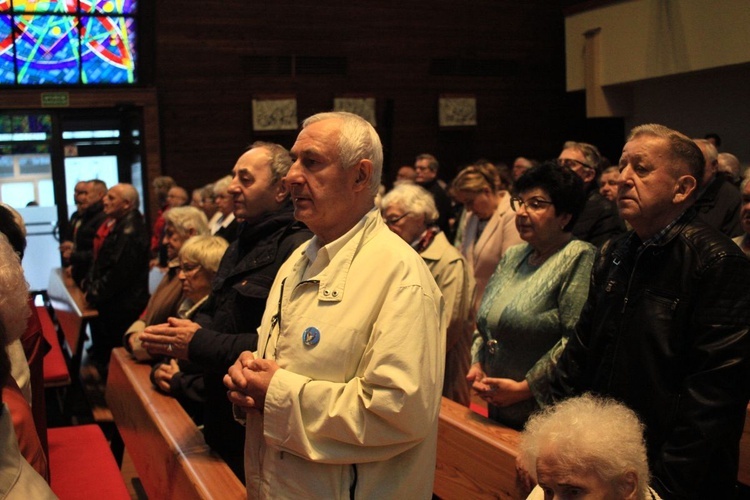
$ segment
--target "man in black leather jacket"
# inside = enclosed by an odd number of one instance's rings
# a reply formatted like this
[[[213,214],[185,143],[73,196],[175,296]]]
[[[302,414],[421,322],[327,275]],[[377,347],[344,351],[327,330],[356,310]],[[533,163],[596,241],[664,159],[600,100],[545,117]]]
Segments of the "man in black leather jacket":
[[[576,330],[559,361],[552,387],[555,400],[589,391],[616,398],[634,409],[646,425],[646,436],[653,488],[664,498],[734,498],[740,441],[750,390],[750,262],[727,237],[696,219],[693,205],[704,162],[699,148],[687,137],[657,124],[634,128],[620,158],[621,177],[618,192],[619,211],[635,230],[606,243],[595,260],[589,297]]]
[[[104,199],[104,212],[107,217],[97,230],[93,243],[94,261],[82,286],[87,300],[100,314],[91,322],[92,338],[92,357],[105,368],[108,363],[111,349],[121,345],[122,334],[138,317],[145,307],[149,297],[148,286],[148,256],[149,241],[145,223],[139,209],[139,195],[131,184],[118,184],[109,189]]]
[[[204,433],[207,444],[221,455],[239,478],[244,480],[243,464],[245,431],[234,419],[222,380],[224,375],[243,350],[256,350],[258,338],[256,331],[260,324],[271,285],[280,266],[298,246],[312,237],[312,233],[294,218],[292,205],[282,179],[291,165],[290,152],[276,144],[257,142],[235,164],[228,193],[234,198],[234,216],[244,221],[239,227],[238,237],[227,249],[213,283],[208,303],[201,309],[202,317],[195,322],[170,318],[169,325],[150,326],[140,338],[150,354],[168,355],[198,363],[204,370],[205,392]]]

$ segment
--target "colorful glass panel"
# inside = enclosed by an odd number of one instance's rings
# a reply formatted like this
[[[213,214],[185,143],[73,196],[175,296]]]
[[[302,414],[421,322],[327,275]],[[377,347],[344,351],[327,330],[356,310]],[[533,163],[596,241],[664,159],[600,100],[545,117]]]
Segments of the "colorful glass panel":
[[[13,11],[17,13],[56,13],[69,14],[76,13],[78,5],[78,0],[13,0]]]
[[[16,39],[18,83],[23,84],[74,84],[79,82],[79,46],[76,16],[57,16],[29,15],[27,16],[16,16],[15,21],[20,34]]]
[[[11,16],[4,15],[0,15],[0,84],[15,84],[14,47],[12,33],[12,29]]]
[[[92,13],[109,15],[114,14],[135,14],[137,10],[137,0],[80,0],[80,7],[82,13]]]
[[[97,17],[83,17],[84,25],[81,30],[82,54],[82,84],[90,83],[131,84],[136,82],[135,73],[136,47],[135,38],[135,22],[134,18],[118,17]]]
[[[137,23],[136,19],[138,0],[0,0],[0,86],[11,85],[50,85],[107,84],[125,85],[137,83]]]

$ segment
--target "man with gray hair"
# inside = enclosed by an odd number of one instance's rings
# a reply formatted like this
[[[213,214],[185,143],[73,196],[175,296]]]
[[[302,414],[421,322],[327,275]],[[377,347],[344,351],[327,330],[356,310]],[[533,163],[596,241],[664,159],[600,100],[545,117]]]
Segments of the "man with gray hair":
[[[723,175],[730,184],[738,186],[741,180],[741,166],[738,158],[734,154],[726,152],[718,153],[718,172]]]
[[[149,261],[149,240],[144,220],[138,209],[140,197],[133,185],[121,183],[110,188],[103,200],[106,218],[97,230],[93,243],[93,262],[82,287],[90,304],[98,310],[99,316],[91,321],[92,339],[91,357],[106,370],[112,348],[121,346],[121,335],[138,317],[146,305],[149,297],[148,285]]]
[[[582,142],[566,141],[557,161],[560,166],[564,166],[571,169],[583,180],[586,200],[583,210],[572,230],[573,235],[600,248],[609,238],[624,232],[625,228],[619,217],[616,205],[601,195],[598,190],[598,178],[601,172],[602,157],[596,146]]]
[[[740,217],[741,226],[744,234],[743,234],[732,239],[743,251],[750,258],[750,174],[745,176],[740,185],[740,190],[742,203]]]
[[[446,345],[443,298],[422,258],[386,226],[374,203],[382,171],[382,147],[375,129],[361,117],[347,113],[322,113],[306,119],[291,151],[294,162],[285,179],[295,205],[295,217],[309,226],[316,236],[283,264],[273,284],[260,327],[258,350],[242,353],[225,378],[231,401],[246,410],[247,426],[245,465],[248,498],[431,498],[436,458],[437,426]]]
[[[76,184],[76,202],[78,206],[78,210],[71,219],[73,223],[67,238],[60,246],[64,265],[70,265],[72,278],[79,287],[82,281],[87,275],[93,260],[93,242],[97,230],[106,217],[103,211],[103,199],[107,192],[107,186],[103,181],[96,179]]]
[[[228,247],[213,281],[211,295],[202,311],[206,315],[195,320],[169,318],[166,324],[148,326],[139,338],[151,355],[166,355],[194,362],[204,368],[205,402],[203,419],[206,442],[227,462],[238,477],[243,478],[243,452],[244,430],[234,419],[222,380],[227,369],[244,350],[255,350],[258,342],[257,329],[264,311],[271,284],[279,268],[293,251],[312,236],[304,225],[295,221],[288,190],[283,181],[291,165],[290,153],[279,144],[256,142],[237,160],[226,188],[235,217],[243,221],[238,227],[237,237]]]
[[[701,150],[705,161],[703,177],[700,181],[696,206],[700,219],[729,237],[735,237],[742,234],[739,217],[741,202],[739,192],[733,185],[729,183],[723,175],[717,175],[719,165],[717,147],[706,139],[693,139]]]
[[[660,125],[642,125],[632,130],[619,161],[621,175],[617,199],[621,215],[634,229],[604,244],[594,263],[589,294],[575,330],[558,362],[550,387],[556,400],[590,391],[619,400],[634,410],[646,425],[647,450],[653,477],[652,485],[662,498],[733,498],[738,470],[738,444],[742,433],[750,387],[750,262],[733,242],[698,219],[694,204],[699,181],[703,176],[704,160],[699,147],[685,135]]]

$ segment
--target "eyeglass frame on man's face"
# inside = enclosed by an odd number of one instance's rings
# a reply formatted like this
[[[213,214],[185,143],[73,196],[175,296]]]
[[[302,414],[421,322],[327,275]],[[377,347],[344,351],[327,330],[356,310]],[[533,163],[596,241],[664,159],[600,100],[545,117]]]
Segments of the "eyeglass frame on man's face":
[[[571,170],[575,170],[571,164],[580,166],[586,169],[591,170],[595,170],[595,168],[585,163],[575,159],[571,158],[558,158],[556,161],[558,166],[563,167],[569,168]]]
[[[545,209],[548,206],[555,204],[551,201],[545,200],[541,198],[537,197],[533,197],[526,201],[516,196],[510,198],[511,207],[514,212],[518,212],[522,207],[526,207],[527,212],[530,211],[535,212],[539,212]]]
[[[384,216],[384,221],[386,225],[390,227],[391,226],[395,225],[404,218],[411,213],[407,211],[403,214],[397,217],[385,218]]]

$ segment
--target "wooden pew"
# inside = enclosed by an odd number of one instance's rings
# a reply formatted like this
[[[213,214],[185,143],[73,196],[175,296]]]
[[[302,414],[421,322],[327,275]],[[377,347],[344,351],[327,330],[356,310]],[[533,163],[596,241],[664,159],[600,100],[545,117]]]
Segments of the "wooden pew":
[[[750,486],[750,405],[748,405],[746,415],[744,428],[740,443],[740,453],[739,464],[738,481],[746,485]]]
[[[71,371],[76,377],[79,372],[83,347],[86,337],[86,330],[90,320],[98,316],[98,312],[87,304],[84,294],[71,278],[65,274],[61,267],[51,270],[47,292],[58,323],[63,333],[71,358]]]
[[[445,500],[456,498],[516,498],[515,481],[515,460],[519,436],[517,431],[503,427],[450,400],[443,398],[439,422],[437,467],[435,477],[434,494]],[[740,455],[738,481],[750,487],[750,405],[748,405],[743,433],[740,443]]]
[[[201,432],[176,400],[160,393],[152,385],[149,378],[150,366],[136,363],[123,348],[117,348],[112,352],[107,385],[106,400],[113,414],[117,427],[149,498],[172,499],[219,499],[246,498],[245,488],[228,467],[206,444]]]
[[[443,500],[462,499],[470,498],[475,499],[517,499],[515,462],[519,437],[518,431],[500,425],[449,399],[442,398],[438,432],[437,459],[434,487],[434,494]]]

